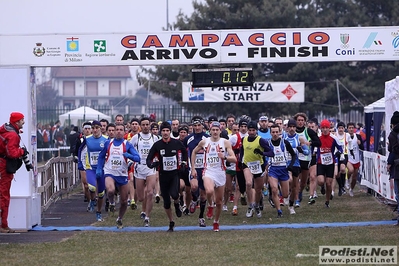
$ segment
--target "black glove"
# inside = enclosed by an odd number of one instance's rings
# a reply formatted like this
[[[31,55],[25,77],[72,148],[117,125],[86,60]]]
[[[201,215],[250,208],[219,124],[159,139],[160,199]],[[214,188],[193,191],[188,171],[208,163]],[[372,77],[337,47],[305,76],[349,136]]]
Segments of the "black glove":
[[[158,168],[159,164],[160,164],[159,161],[155,161],[157,162],[152,162],[152,164],[148,167],[151,168]]]
[[[229,167],[231,166],[231,163],[226,160],[226,166]]]
[[[239,169],[243,170],[241,169],[243,169],[243,165],[241,161],[239,161],[237,165]]]
[[[350,154],[353,158],[354,159],[355,159],[355,155],[353,150],[354,149],[350,150]]]
[[[76,156],[74,156],[74,161],[73,159],[74,163],[78,163],[78,157]]]
[[[288,171],[293,172],[294,171],[294,167],[290,165],[288,165],[287,168]]]
[[[21,156],[25,156],[29,154],[29,153],[25,146],[21,148],[24,150],[24,154]]]
[[[263,156],[263,152],[258,148],[257,148],[255,149],[254,150],[254,154],[257,154]]]
[[[299,146],[295,149],[297,149],[299,153],[303,153],[303,150],[301,146]]]
[[[29,164],[25,165],[25,166],[28,172],[31,170],[35,169],[34,168],[32,164]]]

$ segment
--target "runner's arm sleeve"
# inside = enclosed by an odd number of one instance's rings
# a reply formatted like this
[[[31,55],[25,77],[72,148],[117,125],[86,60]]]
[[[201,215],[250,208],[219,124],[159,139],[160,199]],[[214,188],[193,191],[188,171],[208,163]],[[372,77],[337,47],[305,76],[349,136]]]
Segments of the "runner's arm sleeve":
[[[127,158],[135,162],[140,162],[141,159],[139,154],[138,152],[130,142],[128,142],[127,145],[127,153],[124,154]]]
[[[150,169],[152,166],[152,164],[155,157],[157,153],[157,149],[156,146],[157,142],[155,142],[150,149],[149,153],[146,159],[146,164]]]
[[[292,168],[293,167],[295,162],[297,158],[297,154],[296,153],[289,142],[290,141],[284,140],[284,143],[286,148],[289,153],[290,153],[291,157],[290,166],[289,164],[288,168]]]
[[[318,137],[316,132],[312,130],[307,130],[307,132],[311,140],[311,146],[314,147],[320,147],[321,145],[321,143],[319,137]]]
[[[105,159],[106,153],[108,149],[109,145],[109,140],[107,140],[104,145],[103,149],[100,151],[97,164],[97,169],[103,169],[105,163]]]
[[[273,150],[269,145],[269,144],[266,139],[262,138],[260,138],[259,142],[261,147],[264,149],[263,156],[270,157],[274,157],[274,155],[275,155]]]

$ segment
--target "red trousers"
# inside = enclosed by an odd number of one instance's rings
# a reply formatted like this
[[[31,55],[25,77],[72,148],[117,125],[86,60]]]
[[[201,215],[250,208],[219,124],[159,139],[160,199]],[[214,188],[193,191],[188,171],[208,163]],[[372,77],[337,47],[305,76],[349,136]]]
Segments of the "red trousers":
[[[8,227],[8,217],[10,201],[10,193],[11,183],[13,179],[14,175],[6,172],[6,163],[5,159],[1,158],[0,159],[0,200],[1,222],[1,228],[5,228]]]

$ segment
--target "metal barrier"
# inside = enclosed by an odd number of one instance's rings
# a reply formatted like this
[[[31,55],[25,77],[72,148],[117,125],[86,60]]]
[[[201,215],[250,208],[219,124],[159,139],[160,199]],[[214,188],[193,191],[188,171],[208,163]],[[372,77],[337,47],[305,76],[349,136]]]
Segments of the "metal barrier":
[[[70,191],[74,189],[80,182],[80,178],[79,171],[76,164],[73,157],[69,156],[70,157],[54,157],[47,161],[45,165],[38,167],[38,178],[40,181],[40,185],[38,188],[38,193],[41,193],[41,210],[42,212],[46,211],[51,204],[58,198],[66,194],[67,198]]]

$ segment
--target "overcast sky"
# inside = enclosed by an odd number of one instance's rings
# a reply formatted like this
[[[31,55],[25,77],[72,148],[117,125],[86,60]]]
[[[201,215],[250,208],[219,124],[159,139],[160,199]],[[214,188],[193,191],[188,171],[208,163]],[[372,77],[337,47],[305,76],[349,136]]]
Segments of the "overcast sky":
[[[0,0],[0,34],[8,35],[35,34],[43,34],[62,33],[66,34],[87,33],[107,33],[118,32],[122,33],[133,32],[159,32],[166,27],[167,19],[167,1],[169,8],[169,22],[170,24],[176,21],[176,17],[180,9],[184,14],[189,15],[193,12],[192,0],[70,0],[66,1],[60,0],[42,0],[38,1],[30,0]],[[196,0],[200,2],[204,2],[204,0]]]

